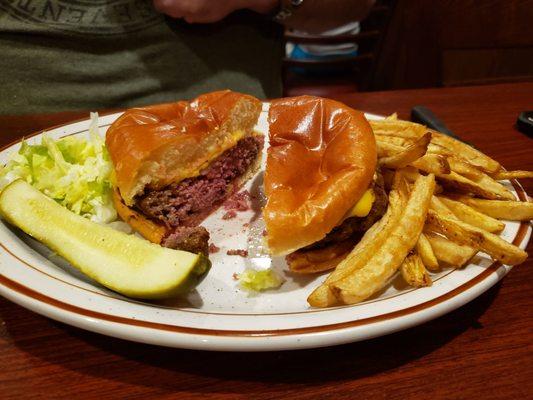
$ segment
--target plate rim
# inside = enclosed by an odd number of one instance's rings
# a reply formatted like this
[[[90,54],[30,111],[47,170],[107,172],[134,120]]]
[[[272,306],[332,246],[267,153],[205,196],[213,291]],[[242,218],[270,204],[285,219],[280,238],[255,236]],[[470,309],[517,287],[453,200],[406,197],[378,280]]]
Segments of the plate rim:
[[[188,327],[141,320],[106,314],[73,305],[48,296],[0,274],[0,292],[7,298],[39,314],[86,329],[118,337],[124,337],[128,335],[106,331],[102,332],[102,324],[114,323],[133,328],[145,328],[166,332],[179,333],[187,335],[198,335],[242,339],[243,337],[264,338],[333,333],[337,331],[360,327],[410,316],[428,310],[437,305],[446,306],[447,302],[480,284],[486,283],[487,279],[495,275],[497,279],[490,283],[488,287],[476,293],[472,298],[476,297],[499,281],[509,271],[500,262],[494,262],[481,273],[459,286],[435,298],[410,307],[362,319],[358,319],[325,325],[273,330],[243,330],[209,329]],[[37,131],[9,143],[1,147],[1,152],[19,143],[24,139],[36,136],[46,131],[57,129],[89,120],[85,117]],[[512,243],[526,246],[531,233],[531,227],[529,223],[521,221]],[[510,180],[512,185],[521,201],[528,201],[528,195],[517,180]],[[449,304],[444,311],[430,316],[419,323],[435,318],[442,314],[465,304],[472,299],[467,299],[456,304]],[[399,329],[381,329],[381,333],[366,336],[366,338],[392,332]],[[103,112],[100,116],[111,116],[115,114],[119,115],[124,111]],[[31,299],[37,303],[32,308],[22,304]],[[44,306],[60,309],[58,314],[38,306]],[[144,338],[130,336],[126,339],[147,342]],[[184,343],[173,343],[177,347],[202,348],[189,346]],[[63,311],[67,311],[70,316],[60,317]],[[13,291],[15,295],[7,295],[6,289]],[[234,346],[230,346],[229,350],[239,350]],[[499,269],[504,269],[504,274],[498,274]],[[380,117],[376,114],[365,113],[370,115]],[[408,326],[417,324],[416,320]],[[329,345],[338,343],[328,343],[321,346]],[[305,347],[319,347],[315,345]]]

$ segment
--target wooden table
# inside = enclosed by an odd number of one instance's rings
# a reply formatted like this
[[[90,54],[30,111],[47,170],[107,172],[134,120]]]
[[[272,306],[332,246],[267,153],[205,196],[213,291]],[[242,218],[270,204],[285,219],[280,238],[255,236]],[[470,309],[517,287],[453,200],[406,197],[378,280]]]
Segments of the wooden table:
[[[105,398],[254,399],[296,398],[301,399],[405,399],[409,398],[482,399],[533,398],[533,302],[530,297],[533,292],[532,257],[512,271],[503,281],[469,304],[441,318],[412,329],[373,340],[330,348],[290,352],[248,354],[238,353],[213,353],[162,348],[119,340],[80,330],[37,315],[0,298],[0,399],[42,398]],[[456,132],[510,169],[533,169],[533,141],[514,129],[514,122],[519,112],[533,108],[533,83],[478,87],[366,93],[345,95],[343,100],[355,107],[372,112],[386,114],[398,111],[401,117],[407,118],[411,107],[420,103],[429,107]],[[77,112],[42,116],[0,117],[1,142],[5,143],[30,132],[87,115]],[[533,193],[533,184],[522,182],[529,193]],[[529,245],[529,253],[533,255],[533,246]]]

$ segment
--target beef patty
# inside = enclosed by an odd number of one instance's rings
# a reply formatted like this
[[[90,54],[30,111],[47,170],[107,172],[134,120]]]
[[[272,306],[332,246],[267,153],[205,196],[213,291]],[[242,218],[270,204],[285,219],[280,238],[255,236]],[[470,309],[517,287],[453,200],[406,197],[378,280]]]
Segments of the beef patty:
[[[383,178],[379,170],[376,170],[377,177],[372,188],[375,195],[375,199],[369,214],[365,217],[351,217],[346,219],[339,225],[334,228],[331,232],[327,234],[325,238],[306,247],[306,249],[316,249],[325,247],[331,244],[340,242],[362,235],[376,222],[383,216],[386,211],[388,203],[388,198],[384,188],[384,183]]]
[[[209,242],[209,233],[203,226],[198,226],[196,227],[178,227],[176,228],[162,240],[161,245],[168,248],[177,249],[194,253],[202,253],[207,256],[209,252],[208,240]]]
[[[162,222],[169,228],[177,228],[163,240],[162,246],[181,249],[188,251],[207,253],[209,234],[204,227],[195,226],[233,193],[235,189],[234,180],[243,175],[253,163],[263,147],[263,137],[254,137],[243,138],[233,147],[225,152],[216,159],[196,177],[186,179],[158,190],[148,189],[136,199],[136,207],[149,218]]]

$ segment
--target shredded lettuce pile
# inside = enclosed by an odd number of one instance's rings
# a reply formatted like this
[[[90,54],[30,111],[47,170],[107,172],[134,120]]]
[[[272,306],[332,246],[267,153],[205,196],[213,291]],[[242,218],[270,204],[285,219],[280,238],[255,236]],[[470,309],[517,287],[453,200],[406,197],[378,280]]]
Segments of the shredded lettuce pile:
[[[44,134],[40,144],[33,144],[23,141],[20,150],[12,155],[9,161],[0,171],[0,188],[17,179],[22,178],[42,192],[75,213],[98,223],[108,223],[117,219],[117,214],[112,203],[111,192],[112,186],[110,180],[112,165],[103,139],[98,132],[98,113],[91,113],[91,121],[88,138],[70,136],[56,140]]]
[[[238,275],[239,284],[243,289],[256,292],[269,289],[273,289],[278,288],[283,284],[284,280],[271,268],[263,270],[256,270],[248,268]]]

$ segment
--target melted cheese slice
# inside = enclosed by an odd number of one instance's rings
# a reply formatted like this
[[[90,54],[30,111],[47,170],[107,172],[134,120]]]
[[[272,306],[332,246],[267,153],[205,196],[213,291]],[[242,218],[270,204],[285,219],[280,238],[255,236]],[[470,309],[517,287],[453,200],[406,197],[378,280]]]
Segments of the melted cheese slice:
[[[375,195],[373,189],[367,189],[363,195],[353,207],[346,215],[345,218],[356,217],[366,217],[369,213],[375,200]]]

